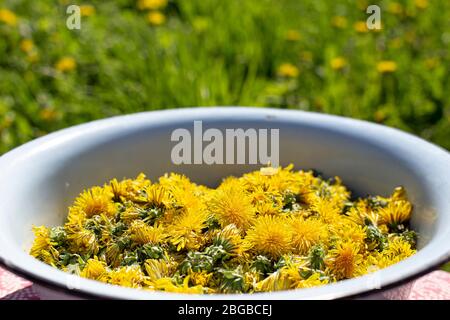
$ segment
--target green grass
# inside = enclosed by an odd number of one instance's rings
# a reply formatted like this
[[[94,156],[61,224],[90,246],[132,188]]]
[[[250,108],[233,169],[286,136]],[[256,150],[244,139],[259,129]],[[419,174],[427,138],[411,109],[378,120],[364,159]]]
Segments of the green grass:
[[[82,18],[82,30],[68,30],[65,25],[66,6],[77,1],[50,1],[0,0],[0,8],[7,8],[19,16],[18,24],[12,26],[0,21],[0,154],[33,138],[67,126],[113,115],[149,110],[195,106],[224,105],[248,105],[298,109],[330,113],[375,121],[411,132],[450,149],[450,82],[449,78],[450,52],[450,2],[446,0],[429,0],[425,8],[421,8],[422,1],[381,1],[383,31],[358,33],[353,23],[366,20],[367,1],[263,0],[198,0],[170,1],[162,11],[167,19],[161,26],[149,25],[146,12],[138,9],[134,0],[79,2],[95,6],[95,14]],[[59,73],[54,66],[64,56],[75,58],[76,69]],[[299,69],[298,77],[284,77],[277,73],[279,66],[287,62]],[[383,60],[395,61],[397,69],[390,73],[379,73],[376,65]],[[32,39],[35,47],[27,53],[20,49],[22,39]],[[341,56],[346,62],[342,69],[332,69],[332,60]],[[288,40],[286,34],[298,32],[300,39]]]

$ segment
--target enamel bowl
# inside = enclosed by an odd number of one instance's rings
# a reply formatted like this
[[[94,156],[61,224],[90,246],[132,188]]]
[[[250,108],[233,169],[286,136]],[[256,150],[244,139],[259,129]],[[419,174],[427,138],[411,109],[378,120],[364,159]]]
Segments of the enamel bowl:
[[[368,292],[379,292],[378,288],[387,288],[423,273],[450,258],[450,156],[448,152],[419,138],[394,129],[362,121],[327,115],[296,111],[288,111],[258,108],[210,107],[149,112],[111,118],[69,128],[32,141],[0,157],[0,262],[8,269],[32,280],[44,298],[86,297],[132,299],[237,299],[328,299],[359,296]],[[404,185],[414,208],[412,227],[420,233],[417,254],[397,264],[369,275],[315,288],[248,295],[190,295],[145,291],[114,286],[91,280],[70,276],[31,257],[27,253],[33,240],[32,225],[63,225],[68,206],[83,189],[95,185],[101,185],[113,178],[132,177],[143,171],[151,180],[171,171],[187,174],[194,182],[215,186],[224,177],[258,169],[261,165],[229,164],[174,164],[170,153],[176,143],[170,140],[174,129],[185,128],[192,132],[194,120],[202,120],[203,129],[216,128],[223,132],[227,129],[279,129],[279,165],[295,164],[298,169],[316,169],[326,177],[340,176],[356,195],[389,195],[396,186]]]

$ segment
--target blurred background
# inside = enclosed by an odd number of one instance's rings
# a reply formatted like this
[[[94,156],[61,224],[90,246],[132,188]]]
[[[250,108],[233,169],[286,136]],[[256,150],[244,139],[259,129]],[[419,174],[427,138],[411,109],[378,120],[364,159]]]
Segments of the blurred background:
[[[239,105],[296,109],[336,114],[377,122],[411,132],[450,150],[450,82],[449,77],[450,55],[450,0],[349,1],[279,0],[146,0],[89,1],[63,0],[56,1],[0,0],[0,154],[29,140],[61,128],[95,119],[139,111],[194,106]],[[366,9],[372,3],[381,7],[381,30],[368,30]],[[70,30],[66,27],[67,7],[72,4],[80,5],[81,30]]]

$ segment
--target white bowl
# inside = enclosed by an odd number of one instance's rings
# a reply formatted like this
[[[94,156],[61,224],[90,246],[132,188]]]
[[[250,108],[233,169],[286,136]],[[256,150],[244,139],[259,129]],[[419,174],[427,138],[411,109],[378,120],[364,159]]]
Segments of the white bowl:
[[[136,299],[228,299],[299,299],[348,297],[403,281],[447,260],[450,254],[450,156],[448,152],[419,138],[394,129],[366,122],[333,116],[296,111],[286,111],[269,109],[225,107],[182,109],[143,113],[106,119],[69,128],[32,141],[0,157],[0,261],[12,271],[23,275],[57,293],[56,297],[72,296]],[[417,254],[395,265],[369,275],[315,288],[249,295],[188,295],[145,291],[114,286],[78,277],[74,278],[31,257],[27,253],[33,238],[32,225],[54,226],[63,224],[68,206],[84,188],[102,184],[113,178],[134,177],[141,171],[154,179],[167,172],[174,171],[184,173],[196,182],[215,186],[222,178],[231,174],[237,175],[260,167],[253,165],[174,165],[171,160],[171,150],[175,143],[171,141],[171,132],[178,127],[192,130],[194,120],[202,120],[204,128],[212,127],[220,129],[251,128],[276,128],[280,130],[280,165],[292,163],[299,169],[315,168],[327,176],[340,176],[347,185],[358,194],[389,195],[395,186],[404,185],[414,206],[412,226],[420,235]]]

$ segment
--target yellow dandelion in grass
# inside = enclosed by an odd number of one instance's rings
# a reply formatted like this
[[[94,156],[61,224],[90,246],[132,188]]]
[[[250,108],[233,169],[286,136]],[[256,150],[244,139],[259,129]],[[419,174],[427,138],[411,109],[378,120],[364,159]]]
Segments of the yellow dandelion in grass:
[[[18,19],[15,13],[10,10],[6,9],[0,9],[0,22],[2,22],[8,25],[13,26],[17,25]]]
[[[387,11],[393,14],[397,15],[401,15],[403,12],[403,7],[400,3],[396,2],[390,2],[387,7]]]
[[[291,248],[291,234],[289,226],[285,218],[273,216],[260,216],[255,220],[255,224],[248,231],[245,239],[252,251],[267,255],[273,258],[277,258],[286,253],[290,252]]]
[[[138,9],[143,10],[152,10],[159,9],[163,8],[167,6],[168,0],[138,0],[137,3],[137,5]]]
[[[104,214],[111,217],[116,213],[116,208],[112,200],[113,194],[106,189],[99,187],[95,187],[83,192],[75,201],[74,205],[71,209],[80,211],[86,215],[86,217],[90,218],[96,215]]]
[[[292,30],[288,30],[285,35],[286,40],[291,41],[299,41],[301,39],[301,35],[299,31],[291,29]]]
[[[355,31],[359,33],[367,33],[369,30],[365,21],[356,21],[353,26]]]
[[[55,67],[58,71],[63,72],[67,72],[72,71],[77,68],[76,67],[77,65],[75,59],[72,57],[64,57],[62,58],[56,62]]]
[[[290,227],[292,231],[292,243],[294,250],[303,255],[307,255],[310,248],[315,245],[327,239],[327,226],[323,223],[318,220],[312,219],[304,219],[300,217],[289,220]]]
[[[347,62],[345,58],[341,57],[335,57],[330,61],[330,65],[333,70],[340,70],[344,68],[347,64]]]
[[[81,16],[87,17],[90,16],[94,15],[96,11],[95,7],[91,5],[81,5],[80,8],[80,12]]]
[[[290,63],[284,63],[280,65],[277,70],[277,74],[282,77],[290,78],[294,78],[298,76],[299,74],[299,68],[294,65]]]
[[[332,26],[336,27],[337,28],[342,29],[346,27],[347,25],[347,19],[345,17],[341,16],[334,16],[331,21]]]
[[[363,256],[359,252],[359,245],[351,242],[344,242],[342,243],[338,243],[334,249],[330,250],[329,255],[330,255],[326,260],[326,265],[336,277],[339,280],[347,278],[351,278],[359,274],[359,268],[363,261]]]
[[[251,199],[239,185],[235,185],[230,184],[230,185],[221,186],[214,194],[209,204],[209,210],[218,220],[221,226],[223,227],[229,224],[233,224],[240,229],[244,231],[250,227],[255,217],[255,210],[251,203]]]
[[[389,60],[383,60],[385,61],[380,61],[377,65],[377,71],[380,73],[391,73],[396,71],[397,70],[397,66],[396,62]]]
[[[141,269],[137,264],[132,266],[127,266],[118,268],[110,271],[107,274],[108,283],[116,285],[134,288],[140,288],[143,284],[145,279],[145,275],[143,273]]]
[[[414,2],[417,8],[422,9],[426,9],[429,5],[429,4],[428,0],[415,0]]]
[[[147,20],[151,25],[158,26],[164,24],[166,20],[166,16],[162,13],[158,11],[150,11],[147,16]]]
[[[106,263],[102,261],[100,261],[96,258],[92,259],[88,259],[85,266],[80,274],[83,277],[96,280],[100,280],[102,277],[106,275],[107,271],[106,267]]]
[[[132,240],[139,244],[146,244],[148,243],[157,244],[163,241],[166,237],[165,231],[162,225],[149,226],[141,220],[136,220],[131,223],[130,229],[128,231]]]
[[[59,117],[60,113],[55,110],[54,108],[50,107],[43,107],[39,112],[39,116],[42,120],[47,121],[53,121]]]
[[[390,201],[387,206],[378,210],[378,213],[380,217],[380,222],[388,225],[389,226],[394,227],[410,219],[412,211],[412,207],[411,203],[405,200],[399,200],[397,201]]]
[[[20,43],[20,48],[22,52],[28,53],[32,51],[34,47],[34,44],[32,40],[30,39],[23,39]]]

